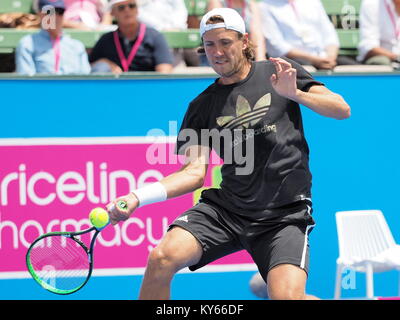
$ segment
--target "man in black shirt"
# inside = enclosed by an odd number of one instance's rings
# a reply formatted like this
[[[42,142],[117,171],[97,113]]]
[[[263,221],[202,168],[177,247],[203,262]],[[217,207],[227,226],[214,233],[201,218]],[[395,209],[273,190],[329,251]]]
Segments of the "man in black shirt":
[[[118,74],[122,72],[143,71],[155,71],[163,73],[171,73],[173,66],[173,60],[172,53],[163,34],[139,21],[137,17],[138,11],[136,0],[111,0],[109,4],[112,16],[116,19],[119,28],[115,31],[104,34],[98,41],[89,55],[89,60],[92,65],[92,72],[111,72]]]
[[[342,97],[330,91],[296,63],[288,59],[272,58],[267,61],[254,62],[254,51],[246,33],[243,20],[236,11],[226,8],[218,8],[209,12],[203,17],[200,27],[204,50],[210,64],[220,77],[196,98],[191,102],[183,120],[177,143],[177,152],[186,155],[187,163],[182,169],[154,184],[138,189],[123,197],[117,199],[108,205],[111,222],[115,224],[128,218],[133,211],[140,206],[191,192],[203,185],[211,147],[224,159],[221,188],[204,190],[199,203],[179,216],[172,224],[161,242],[150,254],[140,294],[140,299],[167,299],[170,295],[170,282],[176,272],[185,267],[194,270],[228,254],[244,249],[251,255],[268,287],[270,299],[311,299],[315,297],[304,294],[309,262],[308,235],[313,226],[311,195],[311,175],[308,164],[309,150],[304,135],[299,103],[324,116],[340,119],[348,118],[351,110]],[[126,212],[112,206],[119,200],[126,200],[130,209]]]

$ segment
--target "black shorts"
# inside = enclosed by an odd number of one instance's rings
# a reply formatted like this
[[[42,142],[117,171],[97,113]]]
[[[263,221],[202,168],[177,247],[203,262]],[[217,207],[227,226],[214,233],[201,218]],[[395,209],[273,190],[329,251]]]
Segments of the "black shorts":
[[[315,224],[312,215],[311,201],[299,201],[283,207],[270,210],[267,218],[259,220],[252,220],[247,217],[230,212],[212,202],[203,201],[182,214],[170,225],[169,230],[174,226],[178,226],[190,232],[202,245],[203,253],[199,263],[188,267],[192,272],[226,255],[245,249],[251,256],[265,280],[270,269],[280,264],[293,264],[305,270],[308,275],[309,261],[309,247],[308,236]]]

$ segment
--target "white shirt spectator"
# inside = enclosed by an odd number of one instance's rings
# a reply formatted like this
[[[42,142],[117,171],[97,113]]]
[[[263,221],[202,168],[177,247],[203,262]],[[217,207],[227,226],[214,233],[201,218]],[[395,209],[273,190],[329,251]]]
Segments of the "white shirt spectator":
[[[359,54],[357,58],[359,61],[363,61],[370,50],[374,48],[380,47],[388,50],[400,56],[400,18],[397,14],[392,0],[363,0],[360,10],[360,41],[358,46]]]
[[[184,0],[138,0],[139,12],[138,19],[142,22],[149,26],[153,27],[159,31],[170,30],[183,30],[187,29],[187,22],[188,12]]]
[[[317,56],[322,57],[326,56],[325,48],[332,45],[339,46],[339,40],[333,25],[330,21],[323,6],[319,0],[264,0],[260,5],[263,27],[263,33],[267,41],[268,54],[272,57],[283,56],[293,49],[298,49]]]

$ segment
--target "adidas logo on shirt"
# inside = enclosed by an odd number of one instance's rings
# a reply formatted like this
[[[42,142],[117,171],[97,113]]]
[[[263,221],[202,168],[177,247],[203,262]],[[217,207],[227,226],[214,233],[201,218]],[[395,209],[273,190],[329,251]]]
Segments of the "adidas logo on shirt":
[[[230,116],[232,115],[218,117],[216,121],[218,125],[224,128],[231,129],[246,129],[250,126],[254,127],[266,114],[269,109],[271,102],[271,94],[269,93],[261,97],[256,103],[252,109],[247,99],[239,94],[236,104],[236,116]]]

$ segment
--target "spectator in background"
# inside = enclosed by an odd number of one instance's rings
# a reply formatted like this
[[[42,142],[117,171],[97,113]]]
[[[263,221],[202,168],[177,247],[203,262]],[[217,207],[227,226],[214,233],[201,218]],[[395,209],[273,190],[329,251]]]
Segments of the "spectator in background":
[[[111,14],[117,22],[119,28],[115,31],[104,34],[98,41],[90,54],[89,59],[92,64],[92,72],[112,72],[116,74],[123,72],[134,71],[155,71],[163,73],[168,73],[172,71],[173,67],[173,58],[167,43],[163,35],[153,28],[139,22],[138,17],[138,9],[136,0],[111,0],[109,5],[111,10]]]
[[[358,60],[366,64],[375,65],[390,65],[394,62],[400,63],[400,0],[363,0],[361,5],[360,14],[360,40],[358,48],[359,52]]]
[[[16,49],[16,72],[22,74],[34,75],[35,74],[86,74],[90,73],[90,66],[84,45],[79,41],[71,38],[67,35],[63,34],[63,15],[65,10],[65,6],[63,0],[38,0],[38,14],[41,20],[41,30],[37,33],[25,36],[20,41]]]
[[[187,29],[187,18],[188,14],[184,0],[138,0],[139,12],[138,19],[142,22],[160,31],[163,30],[178,30]]]
[[[264,0],[260,4],[263,26],[263,32],[267,42],[268,54],[273,57],[285,56],[303,65],[311,65],[318,69],[323,69],[328,70],[332,69],[337,65],[357,64],[355,60],[345,56],[338,56],[339,42],[338,37],[333,25],[330,21],[320,0]]]
[[[266,48],[265,39],[262,32],[262,25],[260,11],[258,4],[255,0],[209,0],[208,10],[221,7],[226,7],[235,9],[242,17],[244,19],[246,26],[246,30],[249,30],[250,41],[251,40],[255,46],[255,54],[256,52],[255,60],[258,61],[265,60],[267,52]]]
[[[184,0],[138,0],[139,12],[138,19],[148,26],[152,27],[160,32],[167,31],[178,31],[187,30],[188,12]],[[172,50],[174,57],[174,67],[184,62],[189,66],[199,66],[199,59],[195,49],[172,48]]]
[[[66,10],[64,14],[64,28],[72,28],[84,30],[94,30],[112,28],[112,18],[110,14],[107,10],[107,0],[64,0]]]

